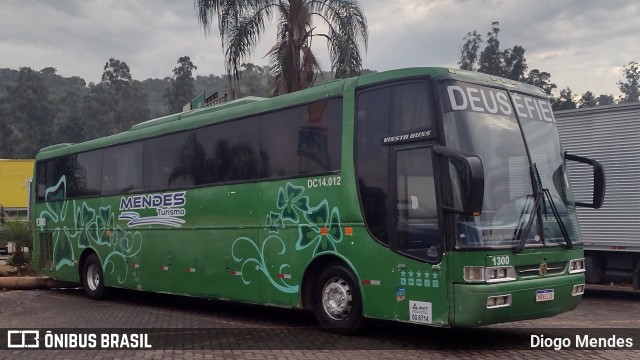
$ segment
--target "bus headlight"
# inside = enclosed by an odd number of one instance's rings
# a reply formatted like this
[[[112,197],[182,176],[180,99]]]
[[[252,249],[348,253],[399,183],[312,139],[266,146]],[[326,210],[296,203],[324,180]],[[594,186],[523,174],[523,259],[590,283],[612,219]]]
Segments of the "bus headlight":
[[[516,276],[515,269],[511,266],[501,266],[499,267],[488,267],[486,270],[486,274],[485,278],[487,283],[503,282],[508,281],[512,281],[516,280]]]
[[[464,280],[467,282],[482,282],[491,283],[511,281],[516,280],[516,276],[515,269],[511,266],[486,267],[478,266],[466,266],[464,269]]]
[[[512,298],[511,294],[506,294],[508,295],[491,296],[487,298],[487,308],[497,308],[511,306],[512,302]]]
[[[464,267],[464,280],[467,282],[484,282],[485,280],[485,267],[481,266],[468,266]]]
[[[569,274],[572,274],[585,272],[585,263],[584,258],[579,258],[581,259],[575,259],[570,261],[569,266]]]

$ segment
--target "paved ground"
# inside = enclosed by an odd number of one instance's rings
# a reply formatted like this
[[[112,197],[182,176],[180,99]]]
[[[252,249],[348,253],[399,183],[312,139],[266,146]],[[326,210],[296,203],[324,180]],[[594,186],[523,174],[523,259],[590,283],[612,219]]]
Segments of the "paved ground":
[[[640,359],[640,294],[603,291],[589,291],[577,310],[554,318],[506,324],[478,329],[437,329],[384,322],[374,322],[358,335],[344,337],[319,330],[312,314],[300,311],[156,294],[147,294],[129,291],[117,291],[109,301],[96,302],[86,298],[80,289],[63,290],[0,291],[0,350],[0,358],[41,359],[319,359],[408,359],[429,358],[468,359],[491,358],[529,358]],[[7,350],[7,330],[16,328],[50,330],[54,333],[96,334],[122,329],[129,334],[146,333],[153,348],[145,350]],[[631,339],[634,350],[565,349],[560,351],[533,349],[530,345],[532,334],[550,340],[569,338],[573,342],[576,335],[597,337]]]

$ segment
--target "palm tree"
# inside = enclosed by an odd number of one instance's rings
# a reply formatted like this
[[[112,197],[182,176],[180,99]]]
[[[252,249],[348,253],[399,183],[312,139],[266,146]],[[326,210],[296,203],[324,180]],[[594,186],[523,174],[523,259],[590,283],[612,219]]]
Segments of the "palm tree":
[[[311,49],[312,37],[319,36],[326,39],[331,63],[331,70],[337,79],[359,75],[362,68],[362,59],[360,53],[360,42],[367,48],[368,34],[366,20],[357,0],[194,0],[194,4],[205,33],[209,31],[214,15],[217,15],[218,25],[225,54],[225,66],[228,74],[232,74],[237,83],[239,79],[239,68],[255,47],[265,29],[265,22],[277,17],[277,42],[268,53],[271,66],[270,83],[273,95],[292,92],[304,89],[312,85],[320,71],[320,64]],[[314,33],[313,20],[320,19],[328,28],[327,33]]]

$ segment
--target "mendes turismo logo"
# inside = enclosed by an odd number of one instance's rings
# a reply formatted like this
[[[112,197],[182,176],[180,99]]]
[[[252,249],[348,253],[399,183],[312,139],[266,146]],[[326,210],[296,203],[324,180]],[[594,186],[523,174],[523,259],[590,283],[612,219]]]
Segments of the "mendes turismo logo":
[[[7,348],[40,348],[40,334],[39,330],[7,330]]]

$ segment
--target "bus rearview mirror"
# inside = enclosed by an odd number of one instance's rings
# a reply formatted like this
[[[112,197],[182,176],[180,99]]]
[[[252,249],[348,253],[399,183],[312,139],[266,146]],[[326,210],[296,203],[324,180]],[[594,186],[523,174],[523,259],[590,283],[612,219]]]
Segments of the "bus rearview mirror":
[[[598,161],[575,155],[569,154],[565,152],[565,160],[573,161],[592,166],[593,170],[593,190],[592,203],[575,202],[575,205],[585,207],[597,209],[603,205],[606,185],[606,180],[603,166]]]
[[[448,160],[450,171],[450,181],[444,182],[450,186],[450,191],[454,197],[452,206],[443,206],[444,209],[467,216],[479,216],[482,212],[484,193],[484,173],[482,161],[479,156],[458,150],[452,149],[442,146],[436,145],[433,150],[435,154]]]

